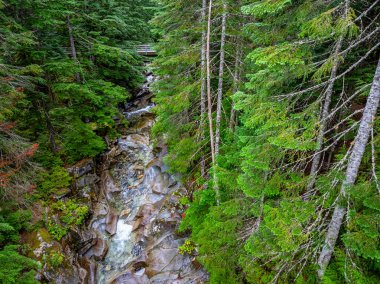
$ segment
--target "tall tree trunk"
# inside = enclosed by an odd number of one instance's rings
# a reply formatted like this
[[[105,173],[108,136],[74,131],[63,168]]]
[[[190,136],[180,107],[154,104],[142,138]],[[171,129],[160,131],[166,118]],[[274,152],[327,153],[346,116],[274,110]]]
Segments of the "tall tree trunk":
[[[67,25],[69,36],[70,41],[71,53],[73,60],[76,65],[78,64],[77,54],[76,50],[74,37],[73,35],[71,23],[69,14],[66,19],[67,21]],[[76,76],[76,79],[77,83],[80,83],[81,79],[80,78],[80,74],[77,72],[75,76]]]
[[[55,153],[59,152],[58,151],[58,149],[55,138],[55,131],[53,126],[51,122],[49,112],[46,104],[45,101],[42,100],[42,108],[44,113],[45,119],[46,124],[49,135],[49,139],[51,146],[52,151]]]
[[[206,73],[206,41],[207,33],[204,25],[206,20],[207,0],[202,0],[201,22],[202,26],[202,35],[201,58],[201,116],[200,120],[201,142],[205,141],[205,127],[206,105],[207,96],[206,92],[207,90]],[[206,175],[206,166],[205,157],[206,156],[202,155],[201,160],[201,176],[204,178]]]
[[[235,94],[239,89],[239,83],[241,79],[241,65],[242,55],[243,51],[241,41],[240,43],[238,38],[237,40],[237,44],[236,57],[234,74],[233,83],[233,94]],[[230,130],[234,130],[236,123],[237,117],[235,108],[235,104],[236,103],[232,102],[231,109],[229,125]]]
[[[215,166],[215,146],[214,139],[213,120],[212,111],[213,105],[212,105],[211,82],[211,65],[210,50],[211,30],[212,14],[212,10],[213,0],[210,0],[209,4],[208,19],[207,25],[206,48],[206,67],[207,89],[208,111],[209,128],[210,134],[210,142],[212,161],[212,165]]]
[[[373,82],[363,115],[354,144],[347,167],[346,176],[340,191],[340,199],[346,196],[346,189],[354,184],[357,178],[359,169],[371,132],[376,114],[379,106],[380,96],[380,58],[379,60]],[[324,245],[318,259],[319,270],[318,271],[318,276],[322,279],[329,263],[339,234],[346,211],[346,207],[343,207],[338,200],[336,207],[335,207],[333,215],[329,225]]]
[[[221,137],[220,133],[221,121],[222,111],[223,93],[224,77],[225,55],[225,46],[227,18],[227,6],[224,0],[223,4],[222,27],[221,35],[220,58],[219,70],[218,85],[217,105],[216,124],[215,147],[215,155],[217,156],[219,153],[220,141]]]
[[[221,132],[222,105],[223,99],[224,72],[225,58],[225,43],[226,37],[227,15],[227,6],[224,0],[223,2],[222,28],[221,35],[220,58],[219,73],[218,84],[217,107],[216,121],[215,144],[215,156],[216,162],[215,160],[214,177],[214,186],[216,193],[217,200],[217,204],[220,205],[220,194],[218,181],[216,173],[217,169],[217,158],[219,154],[221,136],[220,132]]]
[[[312,164],[308,183],[307,188],[306,198],[308,198],[311,192],[314,187],[317,175],[319,170],[322,153],[321,151],[323,147],[324,138],[328,123],[328,117],[330,113],[330,108],[333,90],[335,84],[335,80],[339,66],[339,53],[341,49],[342,45],[343,38],[341,36],[337,42],[336,46],[333,57],[334,55],[333,65],[330,77],[331,80],[326,90],[325,94],[323,107],[322,112],[320,118],[320,127],[319,132],[317,137],[315,153],[312,160]]]
[[[336,44],[333,56],[333,64],[330,76],[330,82],[327,87],[324,98],[324,102],[322,111],[320,119],[320,129],[317,137],[315,153],[313,158],[312,163],[305,199],[309,198],[314,187],[317,176],[319,171],[322,154],[323,144],[328,123],[328,117],[330,113],[330,108],[334,85],[335,85],[337,74],[338,69],[340,64],[339,59],[339,54],[342,48],[343,36],[340,36]],[[346,0],[344,12],[343,19],[346,19],[348,14],[350,2],[349,0]]]

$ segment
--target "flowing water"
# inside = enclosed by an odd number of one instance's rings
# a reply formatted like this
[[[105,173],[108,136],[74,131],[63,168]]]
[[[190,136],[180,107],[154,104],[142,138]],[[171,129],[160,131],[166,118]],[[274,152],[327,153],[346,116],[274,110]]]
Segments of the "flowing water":
[[[127,129],[124,128],[124,135],[112,144],[107,152],[97,159],[86,159],[67,169],[74,180],[71,189],[67,194],[73,194],[90,208],[90,217],[83,225],[70,229],[69,234],[59,241],[51,240],[43,229],[31,232],[28,236],[35,244],[33,251],[35,258],[43,264],[37,277],[42,283],[88,284],[177,284],[204,283],[209,278],[193,256],[179,254],[179,248],[187,237],[177,234],[184,210],[179,201],[186,191],[167,170],[162,158],[166,155],[166,147],[159,141],[152,141],[151,129],[155,122],[155,116],[150,112],[154,105],[151,101],[153,95],[150,91],[150,86],[155,77],[150,72],[146,77],[146,82],[133,100],[126,105],[125,114],[129,124]],[[65,257],[63,264],[56,267],[49,266],[43,256],[49,255],[50,251],[62,251]],[[66,200],[66,196],[59,196],[61,200]]]
[[[183,210],[179,204],[179,199],[184,190],[172,176],[165,172],[166,168],[162,161],[166,147],[154,148],[150,132],[156,118],[149,112],[154,105],[150,101],[149,87],[153,80],[153,75],[149,74],[146,83],[137,97],[138,102],[131,102],[126,110],[126,116],[131,123],[127,134],[118,140],[115,146],[106,153],[100,178],[101,194],[95,207],[89,229],[92,235],[96,235],[94,245],[85,252],[84,256],[92,262],[90,271],[92,282],[99,283],[124,283],[128,284],[139,283],[203,283],[207,277],[204,272],[195,261],[193,257],[179,254],[178,248],[183,242],[185,238],[176,234]]]

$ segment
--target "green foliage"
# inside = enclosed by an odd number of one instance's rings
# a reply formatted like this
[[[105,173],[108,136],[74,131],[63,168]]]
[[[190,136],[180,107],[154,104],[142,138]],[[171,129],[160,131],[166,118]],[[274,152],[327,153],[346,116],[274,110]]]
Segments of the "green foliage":
[[[154,128],[154,134],[163,137],[168,146],[167,162],[171,171],[181,173],[182,180],[191,190],[186,216],[180,226],[183,231],[191,231],[190,239],[196,243],[200,261],[210,273],[210,283],[317,283],[318,258],[345,173],[347,161],[360,116],[351,116],[365,105],[378,56],[378,51],[362,60],[370,48],[374,48],[374,43],[363,39],[378,21],[375,9],[369,12],[370,2],[334,1],[249,0],[245,1],[214,1],[211,30],[211,86],[213,122],[215,132],[215,105],[218,82],[219,51],[221,34],[220,21],[223,4],[228,8],[226,54],[224,65],[230,72],[223,79],[223,96],[221,124],[221,146],[216,166],[210,165],[211,154],[207,115],[200,113],[202,33],[207,25],[200,18],[200,2],[164,0],[162,11],[153,22],[165,37],[158,43],[159,54],[156,64],[161,79],[156,85],[156,110],[158,121]],[[322,283],[378,283],[379,205],[375,175],[379,176],[378,157],[378,137],[379,125],[374,125],[374,154],[368,147],[362,162],[357,185],[349,190],[343,205],[349,204],[350,211],[335,249],[334,256]],[[312,158],[321,153],[315,184],[308,198]],[[231,64],[239,43],[243,45],[243,53],[246,57],[241,71]],[[239,117],[237,127],[229,128],[230,111],[233,106]],[[221,198],[221,205],[216,207],[214,179],[216,176]],[[329,117],[321,121],[323,106],[328,106]],[[202,156],[206,161],[206,176],[201,175]],[[233,79],[239,72],[243,73],[240,81],[234,86]],[[239,15],[239,10],[246,14],[235,20],[233,11]],[[325,98],[327,93],[331,93],[331,102]],[[335,71],[340,77],[333,78]],[[369,17],[363,21],[363,14]]]
[[[271,207],[265,204],[263,214],[265,216],[258,232],[252,235],[246,246],[247,251],[255,257],[262,259],[266,261],[268,257],[268,250],[273,253],[277,252],[282,254],[282,260],[287,257],[290,257],[290,253],[294,251],[308,239],[308,232],[303,231],[304,224],[313,216],[314,210],[312,204],[308,204],[300,200],[291,202],[284,199],[278,207]],[[262,242],[264,238],[266,242]]]
[[[6,241],[10,240],[12,241],[16,241],[18,240],[18,236],[19,235],[15,234],[15,230],[12,226],[7,223],[0,223],[0,243],[2,244]]]
[[[37,283],[34,278],[36,271],[39,267],[35,261],[21,254],[22,250],[19,244],[20,239],[19,234],[23,230],[28,229],[28,225],[31,218],[31,212],[22,210],[16,211],[9,205],[4,208],[0,208],[0,278],[3,283]]]
[[[354,252],[356,255],[375,263],[380,263],[380,250],[378,245],[380,241],[380,199],[379,195],[374,192],[376,192],[374,187],[367,183],[359,184],[350,189],[352,198],[353,197],[356,205],[349,213],[349,222],[347,227],[347,231],[342,238],[346,247]]]
[[[179,253],[183,255],[186,254],[190,255],[194,254],[195,250],[196,250],[196,246],[194,242],[189,239],[186,239],[184,243],[184,244],[179,247]]]
[[[65,201],[61,200],[51,205],[51,214],[56,216],[49,218],[47,225],[49,232],[56,240],[60,240],[72,229],[77,226],[80,226],[88,215],[89,209],[86,205],[79,203],[72,199]],[[56,221],[58,217],[59,222]]]
[[[142,81],[143,60],[133,51],[135,45],[162,34],[162,39],[156,44],[159,54],[154,64],[155,72],[160,79],[154,86],[157,120],[153,130],[155,136],[169,147],[165,162],[172,173],[178,173],[190,196],[181,197],[181,205],[187,209],[180,231],[192,234],[179,249],[181,253],[195,255],[209,272],[211,283],[318,283],[316,263],[339,192],[358,123],[361,118],[359,111],[366,103],[378,52],[374,47],[380,39],[375,29],[378,24],[378,6],[371,7],[373,1],[215,0],[211,15],[210,84],[213,104],[219,87],[218,66],[224,66],[221,129],[221,146],[214,166],[210,161],[210,137],[207,113],[200,113],[201,95],[205,82],[200,53],[206,28],[206,18],[201,19],[202,1],[174,0],[159,0],[160,8],[154,20],[155,35],[150,34],[148,22],[156,8],[151,1],[13,0],[0,0],[0,85],[1,93],[0,116],[0,184],[0,209],[0,279],[6,283],[34,283],[33,273],[38,267],[35,262],[24,257],[19,246],[19,233],[28,229],[31,215],[22,208],[29,203],[23,199],[36,189],[33,201],[44,201],[49,207],[48,230],[56,240],[60,240],[72,229],[84,223],[90,209],[68,191],[71,181],[65,167],[87,157],[95,157],[106,149],[105,140],[117,137],[117,125],[126,121],[118,109]],[[330,264],[321,283],[378,283],[380,267],[380,201],[378,191],[379,122],[375,118],[372,146],[366,149],[356,184],[348,189],[344,200],[339,202],[349,209]],[[220,62],[221,15],[227,7],[227,37],[224,62]],[[53,251],[46,257],[51,268],[58,268],[65,260],[61,253]],[[29,161],[38,147],[35,160],[48,170],[36,174],[36,166]],[[321,153],[318,172],[311,173],[311,160]],[[230,122],[234,110],[238,116],[237,126]],[[322,120],[324,106],[328,106],[329,117]],[[220,205],[216,200],[215,184],[220,191]],[[216,107],[210,107],[214,128]],[[317,173],[315,184],[310,192],[309,183]]]
[[[88,211],[88,207],[86,205],[82,205],[78,203],[71,199],[66,202],[62,201],[61,200],[52,205],[51,208],[54,212],[58,211],[60,216],[60,220],[65,224],[70,226],[73,225],[80,225],[83,221],[87,215]]]
[[[58,251],[50,251],[46,258],[47,263],[51,266],[51,267],[56,268],[60,267],[63,263],[65,259],[65,258],[64,254]]]
[[[237,274],[239,267],[237,255],[242,254],[242,249],[240,240],[240,236],[237,229],[245,222],[243,220],[248,218],[247,211],[249,200],[242,200],[236,199],[221,204],[220,208],[216,206],[210,208],[208,213],[203,218],[203,222],[193,227],[192,239],[197,243],[199,252],[199,260],[206,268],[210,273],[210,283],[219,283],[223,282],[230,283],[240,283],[240,277],[242,276]],[[214,239],[210,241],[210,236]]]
[[[290,5],[292,2],[292,0],[266,0],[262,1],[255,1],[256,3],[250,5],[243,8],[243,11],[248,14],[251,14],[257,17],[262,17],[268,15],[274,15],[280,12]]]
[[[54,220],[53,220],[49,218],[48,221],[47,228],[49,232],[53,237],[55,240],[59,241],[64,237],[66,236],[69,231],[69,229],[68,228],[61,225]]]
[[[196,120],[198,116],[197,112],[188,111],[192,105],[197,104],[198,97],[197,95],[200,89],[199,75],[197,70],[192,67],[200,62],[200,55],[199,50],[196,45],[190,46],[192,41],[198,41],[197,37],[201,24],[197,19],[197,15],[192,12],[200,8],[200,4],[193,1],[188,1],[180,0],[175,3],[169,0],[161,1],[162,8],[153,21],[156,27],[160,32],[166,35],[157,45],[157,49],[160,51],[154,65],[160,68],[155,69],[155,74],[163,79],[155,84],[154,89],[157,90],[154,100],[157,105],[154,112],[157,114],[158,120],[153,129],[153,133],[157,136],[166,132],[165,141],[168,146],[170,154],[165,160],[168,164],[172,172],[180,172],[184,181],[188,176],[188,174],[194,166],[201,153],[196,150],[202,147],[201,143],[198,138],[199,133],[197,133],[196,126],[192,121]],[[188,80],[183,79],[185,73]]]
[[[19,242],[19,232],[23,230],[28,229],[28,224],[31,219],[31,212],[26,210],[22,210],[14,211],[12,207],[6,206],[6,210],[5,208],[0,209],[0,247],[3,247],[4,245],[8,245]]]
[[[36,271],[39,267],[35,261],[19,254],[18,250],[18,246],[11,245],[13,246],[6,246],[0,250],[0,278],[3,283],[20,283],[25,284],[40,283],[34,279]]]
[[[22,18],[16,20],[18,29],[38,31],[33,38],[39,47],[22,45],[22,57],[18,60],[17,65],[26,66],[24,73],[32,77],[30,86],[25,90],[26,95],[23,103],[18,104],[21,114],[18,118],[22,132],[31,139],[39,141],[44,152],[41,156],[50,156],[49,151],[67,163],[74,163],[85,157],[93,157],[105,150],[104,135],[113,138],[117,135],[115,117],[122,121],[118,106],[130,97],[129,91],[135,89],[142,81],[141,70],[142,60],[133,50],[133,46],[140,40],[148,40],[149,36],[147,21],[151,12],[141,9],[145,4],[152,8],[152,4],[141,1],[115,1],[105,4],[69,0],[61,1],[52,0],[47,4],[42,1],[22,1],[16,0],[12,2],[13,10],[5,5],[5,12],[11,19],[14,14],[23,14]],[[69,43],[67,20],[69,15],[76,51],[77,60],[72,60],[72,47]],[[16,56],[19,50],[9,49],[10,54]],[[6,63],[15,64],[11,56]]]
[[[0,0],[0,9],[0,180],[0,283],[35,283],[34,277],[37,266],[35,262],[23,256],[24,251],[17,247],[20,241],[19,234],[27,229],[29,222],[35,224],[38,220],[31,220],[31,214],[23,209],[34,203],[33,209],[39,210],[46,205],[50,214],[47,227],[56,240],[60,240],[74,227],[82,224],[88,213],[88,207],[75,199],[69,189],[72,181],[65,167],[87,157],[95,157],[106,149],[105,139],[115,139],[118,135],[118,125],[126,122],[120,108],[142,82],[143,59],[135,53],[135,44],[150,42],[152,38],[148,22],[155,11],[155,5],[152,1],[135,0],[131,1],[35,0]],[[47,256],[50,268],[57,268],[62,264],[64,256],[57,251]],[[66,201],[52,202],[64,196]],[[39,211],[32,215],[37,218]]]
[[[191,168],[192,164],[193,156],[197,149],[197,145],[192,138],[184,138],[179,143],[175,145],[172,150],[172,154],[168,155],[165,159],[166,164],[171,167],[171,171],[184,174],[188,172]]]
[[[302,25],[302,31],[300,34],[301,37],[305,37],[313,39],[323,39],[331,37],[334,31],[333,22],[333,13],[334,13],[336,9],[334,8],[329,10],[328,10],[318,15],[314,18],[307,22]]]
[[[106,149],[106,145],[102,138],[96,135],[89,125],[79,121],[72,124],[72,125],[75,130],[68,130],[63,133],[65,140],[63,147],[64,147],[64,151],[68,157],[68,161],[72,163],[85,157],[94,157]]]
[[[71,179],[68,172],[65,168],[60,167],[56,167],[51,170],[51,172],[49,173],[44,172],[40,178],[41,180],[38,187],[37,192],[38,197],[46,199],[53,194],[59,195],[61,191],[62,192],[66,191],[66,190],[70,185]]]

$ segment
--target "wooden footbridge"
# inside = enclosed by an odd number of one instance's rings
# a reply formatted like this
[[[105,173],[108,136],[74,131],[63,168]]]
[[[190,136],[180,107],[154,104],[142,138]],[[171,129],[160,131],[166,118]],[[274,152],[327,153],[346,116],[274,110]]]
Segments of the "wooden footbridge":
[[[157,55],[157,54],[156,50],[154,50],[151,44],[142,44],[144,45],[139,45],[135,48],[137,49],[137,53],[143,56],[150,57],[156,57]]]

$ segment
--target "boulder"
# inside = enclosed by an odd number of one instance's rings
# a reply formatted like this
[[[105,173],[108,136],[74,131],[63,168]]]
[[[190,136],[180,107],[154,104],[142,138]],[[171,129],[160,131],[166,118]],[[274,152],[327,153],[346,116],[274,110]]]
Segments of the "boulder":
[[[144,274],[137,273],[129,272],[118,277],[118,278],[111,282],[113,284],[146,284],[150,283],[150,282],[147,276]]]
[[[180,271],[182,267],[183,263],[183,256],[178,253],[178,248],[169,248],[158,247],[150,252],[148,255],[148,261],[149,265],[146,272],[148,276],[152,277],[158,274],[165,272],[171,272]]]
[[[120,192],[122,191],[115,183],[113,179],[108,171],[104,171],[102,174],[101,181],[101,187],[104,194],[107,198],[107,200],[112,199],[112,193]]]
[[[75,165],[74,166],[67,169],[69,173],[73,176],[77,178],[94,171],[95,167],[95,164],[93,160],[91,159],[85,159],[79,162]]]
[[[111,236],[115,234],[117,230],[117,224],[119,217],[119,216],[114,210],[110,210],[108,213],[106,220],[106,225],[105,229]]]
[[[94,244],[85,254],[86,257],[90,259],[90,258],[94,258],[96,261],[100,261],[104,259],[104,257],[108,251],[108,246],[107,241],[101,238],[96,238],[94,242]]]
[[[86,174],[76,181],[76,188],[84,188],[88,186],[96,184],[100,179],[99,178],[96,174]]]

